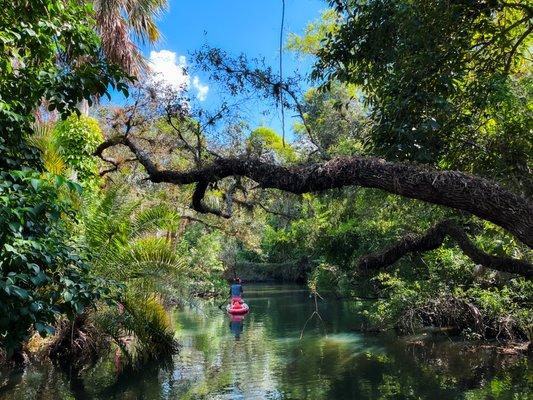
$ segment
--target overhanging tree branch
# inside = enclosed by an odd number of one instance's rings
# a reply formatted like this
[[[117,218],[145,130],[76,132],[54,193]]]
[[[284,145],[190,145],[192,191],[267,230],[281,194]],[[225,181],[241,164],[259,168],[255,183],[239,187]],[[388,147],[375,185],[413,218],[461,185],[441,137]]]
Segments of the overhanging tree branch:
[[[533,266],[526,261],[506,257],[494,256],[486,253],[476,247],[468,237],[464,230],[451,221],[446,220],[437,224],[421,235],[408,234],[393,245],[385,249],[362,257],[358,262],[358,267],[363,270],[374,270],[384,268],[393,264],[408,253],[417,252],[423,252],[436,249],[442,245],[446,237],[453,239],[464,253],[476,263],[488,268],[504,272],[522,275],[529,279],[533,278]]]
[[[380,189],[398,195],[469,212],[474,215],[491,222],[507,230],[528,246],[533,248],[533,205],[529,199],[515,194],[488,180],[456,171],[441,171],[403,163],[395,163],[372,157],[338,157],[326,162],[287,166],[264,162],[255,158],[229,157],[216,159],[206,166],[185,171],[175,170],[160,170],[145,151],[141,150],[130,138],[125,137],[122,142],[133,152],[148,174],[151,181],[155,183],[163,182],[181,185],[186,184],[201,183],[195,192],[196,196],[193,206],[199,212],[210,212],[206,207],[201,207],[203,196],[207,187],[201,191],[203,185],[232,176],[242,176],[256,181],[261,189],[273,188],[297,194],[322,191],[347,186],[357,186]]]

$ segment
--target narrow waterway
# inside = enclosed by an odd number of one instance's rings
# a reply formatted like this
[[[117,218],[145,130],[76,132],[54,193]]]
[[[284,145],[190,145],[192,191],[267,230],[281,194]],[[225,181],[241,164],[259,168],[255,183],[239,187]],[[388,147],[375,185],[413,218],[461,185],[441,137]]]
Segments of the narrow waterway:
[[[474,350],[464,343],[452,341],[445,337],[439,338],[416,337],[398,338],[391,334],[365,334],[358,332],[361,322],[356,315],[360,304],[330,300],[319,302],[320,316],[315,315],[309,320],[316,307],[306,288],[286,285],[249,285],[244,289],[251,312],[242,319],[229,317],[214,305],[204,305],[174,312],[176,335],[182,346],[181,351],[167,365],[153,364],[134,372],[117,373],[112,358],[104,358],[96,365],[79,374],[59,369],[47,362],[31,365],[20,371],[0,371],[0,399],[297,399],[529,399],[533,390],[533,378],[531,374],[531,361],[523,357],[501,354],[493,349],[478,347]]]

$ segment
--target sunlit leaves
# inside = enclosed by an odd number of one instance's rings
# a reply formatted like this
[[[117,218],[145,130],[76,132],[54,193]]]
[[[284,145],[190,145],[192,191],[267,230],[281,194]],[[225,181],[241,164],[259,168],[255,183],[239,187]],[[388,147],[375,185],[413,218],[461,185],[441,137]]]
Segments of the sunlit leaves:
[[[325,34],[323,45],[318,52],[319,59],[313,75],[328,88],[337,80],[361,85],[372,123],[371,135],[373,151],[390,159],[407,160],[436,164],[446,157],[452,168],[464,167],[456,152],[460,147],[463,153],[483,151],[483,145],[472,139],[474,133],[482,143],[485,139],[477,131],[494,110],[490,100],[495,87],[504,88],[511,73],[524,74],[531,68],[528,47],[531,40],[531,5],[515,3],[475,1],[469,2],[382,0],[373,1],[331,2],[343,18],[337,30]],[[509,142],[502,141],[499,145],[506,147]]]

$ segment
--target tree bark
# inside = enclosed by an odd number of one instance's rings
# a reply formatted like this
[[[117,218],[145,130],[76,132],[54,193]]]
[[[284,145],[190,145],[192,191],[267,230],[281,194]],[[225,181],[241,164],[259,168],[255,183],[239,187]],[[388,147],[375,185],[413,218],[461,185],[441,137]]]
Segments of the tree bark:
[[[441,246],[447,236],[454,240],[463,252],[476,263],[488,268],[504,272],[522,275],[529,279],[533,278],[533,268],[531,264],[525,261],[504,257],[490,255],[477,248],[470,240],[467,235],[461,228],[451,221],[446,220],[437,224],[422,235],[416,235],[410,234],[405,236],[393,245],[383,250],[369,254],[359,259],[358,265],[361,270],[373,270],[383,268],[393,264],[406,254],[414,252],[423,252],[433,250]]]
[[[505,229],[533,249],[533,203],[528,199],[513,193],[488,180],[456,171],[440,171],[416,165],[401,163],[394,163],[371,157],[340,157],[321,163],[286,166],[269,163],[253,158],[216,158],[209,165],[188,171],[170,170],[160,170],[147,153],[138,147],[128,136],[121,138],[119,142],[128,147],[144,167],[152,183],[165,182],[175,184],[197,184],[193,207],[200,212],[210,211],[202,206],[201,200],[205,194],[206,182],[214,182],[230,176],[244,176],[256,181],[261,188],[273,188],[297,194],[322,191],[347,186],[358,186],[379,189],[402,196],[465,211],[491,222]],[[106,148],[118,143],[115,137],[110,143],[103,143],[95,153],[100,156]]]

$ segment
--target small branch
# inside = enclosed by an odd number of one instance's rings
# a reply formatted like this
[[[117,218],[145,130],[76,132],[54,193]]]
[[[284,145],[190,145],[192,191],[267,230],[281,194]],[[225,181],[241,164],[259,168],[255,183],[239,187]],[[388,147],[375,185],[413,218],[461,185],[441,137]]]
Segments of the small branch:
[[[198,165],[198,155],[192,145],[189,143],[187,141],[182,134],[181,129],[175,125],[170,114],[168,114],[167,117],[167,121],[169,124],[174,130],[178,135],[179,139],[181,140],[184,147],[185,148],[190,152],[195,160],[195,161]]]
[[[233,202],[245,208],[250,211],[254,209],[253,208],[257,206],[261,208],[266,212],[270,214],[276,215],[284,218],[288,220],[293,220],[295,217],[289,214],[278,211],[277,211],[270,209],[260,202],[258,201],[248,201],[237,199],[233,199]]]
[[[511,49],[506,62],[505,68],[504,70],[506,74],[508,74],[512,66],[513,57],[521,43],[525,40],[530,33],[533,32],[533,25],[530,25],[528,29],[519,37]]]
[[[488,46],[494,43],[501,38],[507,33],[519,25],[528,21],[530,17],[526,16],[526,17],[516,21],[512,24],[501,31],[496,35],[494,35],[489,41],[478,42],[471,47],[476,50],[473,54],[477,54]]]
[[[121,165],[128,162],[133,162],[138,160],[136,158],[132,158],[123,160],[120,161],[113,158],[105,157],[104,155],[100,155],[100,158],[104,161],[108,163],[112,164],[112,167],[105,170],[99,172],[99,176],[102,177],[109,173],[117,171]]]
[[[208,228],[215,230],[226,231],[223,227],[218,225],[212,224],[206,221],[195,217],[182,215],[181,214],[180,218],[188,220],[192,222],[196,222],[202,224]]]
[[[325,330],[325,325],[324,321],[321,316],[318,308],[318,304],[317,297],[318,297],[323,300],[323,298],[322,298],[315,289],[312,294],[313,294],[314,298],[314,302],[315,308],[313,312],[305,322],[305,323],[301,331],[300,338],[301,341],[303,338],[304,333],[308,323],[311,321],[314,316],[316,316],[323,325],[324,327],[324,332]]]

